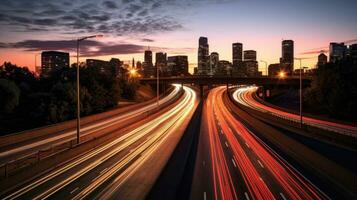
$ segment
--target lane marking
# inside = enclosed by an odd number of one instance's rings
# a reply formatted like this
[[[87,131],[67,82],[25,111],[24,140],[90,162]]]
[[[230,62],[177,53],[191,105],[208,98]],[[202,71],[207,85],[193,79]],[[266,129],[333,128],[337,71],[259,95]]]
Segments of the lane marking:
[[[245,142],[246,146],[249,148],[251,147],[248,145],[249,144]]]
[[[232,160],[234,167],[237,167],[235,162],[233,158],[232,159]]]
[[[283,193],[280,193],[280,197],[281,196],[283,200],[286,200],[286,198]]]
[[[78,187],[75,188],[75,189],[70,192],[72,194],[80,188]]]
[[[221,131],[222,136],[224,134],[222,128]]]
[[[257,160],[259,164],[262,168],[264,168],[263,164],[259,161],[261,160]]]
[[[228,148],[229,146],[227,142],[225,142],[226,147]]]
[[[244,194],[247,200],[251,200],[250,199],[248,195],[246,191]]]
[[[204,192],[203,196],[205,197],[202,199],[206,200],[207,199],[206,196],[206,192]]]
[[[229,126],[228,128],[230,132],[233,132],[231,128]]]
[[[101,174],[102,174],[107,171],[108,168],[103,169],[100,173]]]

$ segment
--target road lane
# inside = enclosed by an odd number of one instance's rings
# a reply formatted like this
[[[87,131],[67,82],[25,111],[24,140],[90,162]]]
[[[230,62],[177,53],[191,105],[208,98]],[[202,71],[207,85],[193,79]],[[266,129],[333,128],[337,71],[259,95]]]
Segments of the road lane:
[[[234,100],[243,105],[262,112],[268,113],[281,118],[297,122],[300,122],[300,116],[296,114],[291,113],[281,110],[267,106],[255,100],[254,96],[258,88],[259,87],[253,86],[246,86],[244,87],[239,87],[234,91],[233,96]],[[355,126],[345,124],[341,124],[333,122],[318,119],[310,117],[303,116],[303,123],[308,125],[327,130],[336,132],[342,134],[348,135],[352,137],[357,138],[357,127]]]
[[[64,132],[56,133],[49,135],[45,138],[40,138],[23,143],[20,145],[14,145],[14,147],[10,147],[4,151],[0,152],[0,164],[1,164],[30,155],[40,150],[47,149],[53,146],[62,144],[70,141],[76,139],[76,132],[75,128]],[[117,126],[124,123],[129,120],[144,114],[150,111],[157,109],[156,101],[152,103],[140,108],[135,109],[125,113],[121,113],[106,119],[92,122],[85,125],[81,128],[81,138],[91,135],[104,130],[109,127]],[[177,85],[171,93],[160,100],[160,104],[164,104],[168,102],[174,98],[180,92],[180,88]]]
[[[280,199],[284,198],[291,199],[326,199],[328,197],[306,179],[297,172],[287,163],[279,157],[261,141],[256,138],[244,125],[233,116],[222,100],[225,89],[225,87],[219,87],[211,90],[207,98],[204,115],[207,119],[207,132],[202,134],[208,135],[209,147],[206,151],[210,152],[212,170],[210,177],[214,187],[212,196],[206,197],[209,199],[236,199],[240,198],[251,199]],[[192,192],[197,193],[197,189]],[[197,196],[192,194],[191,197]]]
[[[54,170],[50,173],[18,189],[8,193],[1,198],[6,199],[13,199],[18,198],[33,199],[60,198],[58,199],[69,198],[83,198],[93,193],[100,194],[110,197],[111,193],[106,192],[110,187],[110,192],[115,192],[117,187],[132,175],[145,159],[151,156],[152,153],[160,147],[160,144],[166,142],[166,138],[181,126],[182,122],[192,110],[196,102],[196,93],[191,89],[184,86],[184,95],[180,101],[170,108],[165,110],[157,115],[146,121],[131,131],[105,145],[86,154],[82,157],[76,159],[69,163]],[[114,178],[121,181],[115,181],[116,184],[107,184]],[[176,85],[176,86],[179,90],[180,86]]]

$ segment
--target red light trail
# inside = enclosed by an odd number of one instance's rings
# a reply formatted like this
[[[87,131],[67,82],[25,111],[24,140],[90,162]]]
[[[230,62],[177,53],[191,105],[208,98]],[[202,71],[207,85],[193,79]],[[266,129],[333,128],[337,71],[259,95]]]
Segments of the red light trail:
[[[229,170],[228,164],[231,159],[226,158],[223,148],[225,143],[222,138],[226,138],[229,145],[225,144],[233,154],[232,162],[235,167],[242,176],[244,183],[247,187],[249,195],[252,199],[270,199],[283,198],[299,199],[303,200],[308,199],[325,199],[326,197],[311,183],[303,177],[285,161],[278,156],[275,152],[268,147],[251,132],[238,120],[234,117],[227,106],[227,102],[224,101],[225,87],[213,88],[209,94],[205,106],[206,106],[208,123],[208,131],[210,143],[210,150],[212,162],[212,169],[215,193],[215,199],[238,199],[239,194],[245,193],[247,199],[245,191],[236,190],[237,186],[233,184],[232,177],[233,172]],[[263,177],[271,177],[264,181]],[[278,192],[275,186],[278,185]],[[220,138],[221,133],[224,137]]]

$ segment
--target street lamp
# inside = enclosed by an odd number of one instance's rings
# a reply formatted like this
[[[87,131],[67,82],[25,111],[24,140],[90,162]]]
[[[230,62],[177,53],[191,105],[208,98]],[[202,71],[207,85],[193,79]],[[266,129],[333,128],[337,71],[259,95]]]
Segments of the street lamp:
[[[84,40],[92,38],[96,38],[103,37],[103,35],[90,35],[92,36],[88,36],[80,38],[77,39],[77,85],[76,83],[77,87],[77,144],[81,143],[80,142],[80,94],[79,75],[79,43]]]
[[[268,66],[267,68],[268,64],[267,61],[261,60],[259,61],[265,63],[265,67],[266,71],[265,69],[266,73],[266,76],[268,76]]]
[[[281,79],[285,78],[285,72],[284,71],[280,71],[278,74],[278,75]]]
[[[299,72],[300,70],[299,75],[300,82],[299,86],[300,84],[299,96],[300,100],[299,98],[300,104],[300,128],[302,128],[303,121],[302,114],[302,67],[301,63],[303,58],[294,58],[295,60],[299,60],[300,67]]]
[[[156,66],[157,80],[157,105],[159,108],[159,71],[158,66]]]

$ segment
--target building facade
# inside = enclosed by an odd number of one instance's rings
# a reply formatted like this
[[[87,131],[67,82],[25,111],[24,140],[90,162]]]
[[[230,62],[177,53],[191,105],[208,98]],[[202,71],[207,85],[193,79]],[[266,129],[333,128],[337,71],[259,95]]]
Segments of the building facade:
[[[326,64],[328,59],[326,55],[323,53],[321,53],[320,55],[319,53],[317,65],[318,67],[322,66]]]
[[[228,61],[224,60],[220,60],[218,63],[218,66],[216,71],[216,75],[219,76],[231,76],[232,74],[232,63],[231,63]]]
[[[236,72],[237,71],[242,67],[243,55],[243,44],[241,43],[233,43],[232,46],[232,60],[233,68]]]
[[[345,58],[347,51],[347,46],[343,43],[339,43],[332,42],[329,46],[329,61],[334,63]]]
[[[357,44],[353,44],[349,46],[349,48],[350,56],[354,64],[357,64]]]
[[[169,70],[171,76],[185,76],[189,74],[188,69],[188,57],[186,56],[182,56],[178,55],[180,56],[169,56],[167,61]]]
[[[144,73],[144,76],[147,77],[155,77],[156,75],[156,69],[153,64],[152,57],[152,51],[150,50],[146,50],[144,53],[144,62],[142,64],[143,69]]]
[[[210,55],[210,75],[215,75],[216,71],[216,70],[218,67],[219,58],[219,54],[216,52],[212,52]]]
[[[50,75],[50,73],[56,70],[58,70],[65,67],[69,67],[70,64],[69,53],[65,52],[53,51],[45,51],[41,53],[41,75],[45,77]]]
[[[201,75],[205,75],[209,74],[209,50],[208,39],[205,37],[200,37],[199,39],[198,56],[198,74]]]
[[[290,75],[293,73],[294,67],[294,41],[292,40],[283,40],[282,43],[282,56],[280,60],[280,64],[286,66],[286,73]]]
[[[155,66],[160,72],[162,76],[168,76],[167,59],[167,54],[162,52],[158,52],[157,54],[156,52],[155,59]]]

